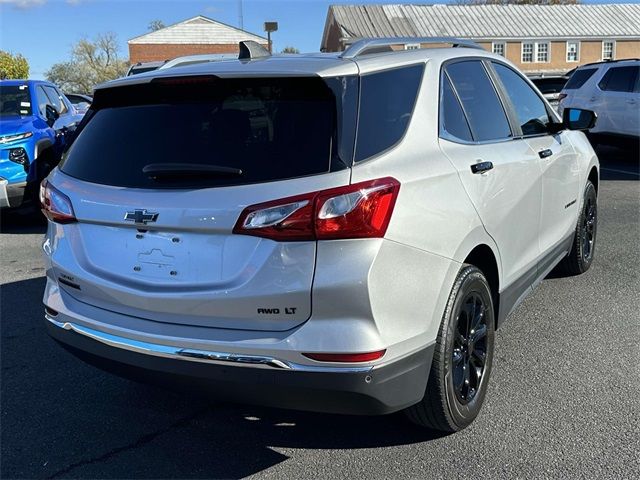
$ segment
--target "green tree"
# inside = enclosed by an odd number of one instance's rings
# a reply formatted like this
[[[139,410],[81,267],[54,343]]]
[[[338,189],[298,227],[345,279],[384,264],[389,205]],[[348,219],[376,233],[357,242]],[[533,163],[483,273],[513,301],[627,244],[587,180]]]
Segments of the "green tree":
[[[281,53],[288,54],[296,54],[300,53],[299,49],[296,48],[292,46],[286,46],[281,52]]]
[[[29,66],[27,60],[20,54],[16,54],[14,55],[8,52],[0,50],[0,79],[25,79],[29,77]]]
[[[165,28],[166,26],[162,20],[157,19],[151,21],[148,26],[148,30],[152,31],[156,31]]]
[[[64,90],[70,92],[90,93],[97,84],[117,78],[125,75],[128,68],[128,62],[119,58],[117,36],[113,33],[105,33],[97,36],[93,41],[82,39],[72,48],[70,61],[54,64],[46,73],[46,78],[50,81],[59,85]]]

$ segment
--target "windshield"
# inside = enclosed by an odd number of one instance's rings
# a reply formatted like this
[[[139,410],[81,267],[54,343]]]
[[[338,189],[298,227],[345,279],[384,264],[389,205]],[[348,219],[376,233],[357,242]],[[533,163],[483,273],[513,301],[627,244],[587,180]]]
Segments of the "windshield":
[[[319,78],[256,78],[232,79],[179,77],[143,84],[97,91],[86,123],[62,161],[61,170],[67,174],[89,182],[126,187],[149,188],[183,188],[225,186],[280,180],[324,173],[345,168],[350,165],[353,148],[356,94],[346,90],[357,87],[357,81],[344,78],[324,80]],[[201,169],[209,171],[208,175],[163,175],[161,180],[144,168],[152,164],[154,172],[160,170],[163,163],[172,171],[179,171],[179,165],[199,165]],[[240,175],[212,174],[207,165],[225,169],[242,170]],[[343,109],[345,103],[350,103],[348,118]]]
[[[0,85],[0,116],[29,116],[32,114],[31,101],[28,85],[12,85],[10,86]]]

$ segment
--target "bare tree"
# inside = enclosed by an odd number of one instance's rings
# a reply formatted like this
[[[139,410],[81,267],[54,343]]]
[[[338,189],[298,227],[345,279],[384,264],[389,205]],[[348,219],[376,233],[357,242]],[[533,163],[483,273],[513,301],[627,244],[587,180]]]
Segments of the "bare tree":
[[[108,32],[97,36],[93,41],[82,39],[72,48],[70,61],[54,64],[46,73],[46,79],[59,85],[64,90],[88,93],[97,84],[122,76],[126,73],[128,62],[119,58],[118,52],[119,48],[116,34]]]
[[[148,30],[152,31],[156,31],[165,28],[166,26],[162,20],[157,19],[151,21],[148,26]]]
[[[286,46],[281,52],[281,53],[288,54],[296,54],[300,53],[299,49],[295,48],[297,47],[290,46]]]

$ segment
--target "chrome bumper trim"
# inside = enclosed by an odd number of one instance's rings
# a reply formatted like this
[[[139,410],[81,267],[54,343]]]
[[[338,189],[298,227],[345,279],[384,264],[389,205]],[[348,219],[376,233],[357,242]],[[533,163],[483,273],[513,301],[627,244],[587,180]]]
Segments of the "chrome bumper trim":
[[[303,365],[266,356],[247,355],[232,353],[180,348],[178,347],[140,341],[110,334],[70,322],[61,322],[45,313],[46,320],[57,327],[81,335],[110,346],[131,351],[138,353],[180,360],[201,362],[205,363],[230,364],[241,366],[297,371],[336,373],[368,373],[374,368],[370,365],[360,366],[350,366],[340,367]]]

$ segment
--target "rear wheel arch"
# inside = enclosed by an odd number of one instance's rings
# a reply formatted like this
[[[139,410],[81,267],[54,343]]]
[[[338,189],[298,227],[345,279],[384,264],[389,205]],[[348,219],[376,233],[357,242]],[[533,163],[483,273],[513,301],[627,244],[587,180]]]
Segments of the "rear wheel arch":
[[[596,195],[598,194],[599,182],[599,174],[598,170],[596,166],[593,166],[590,171],[588,177],[588,181],[590,181],[593,185],[595,189],[596,193]]]
[[[497,329],[497,322],[499,310],[500,275],[499,270],[498,261],[491,247],[485,244],[478,245],[468,254],[463,263],[473,265],[482,271],[491,289],[494,305],[496,324]]]

